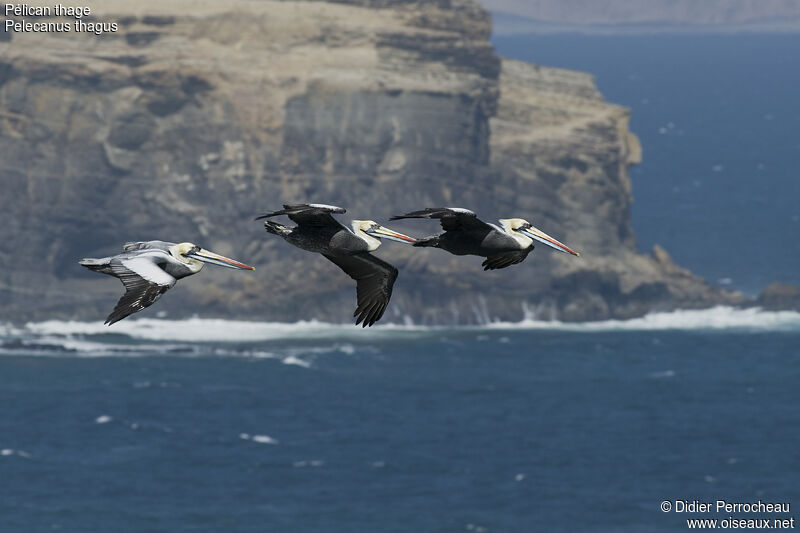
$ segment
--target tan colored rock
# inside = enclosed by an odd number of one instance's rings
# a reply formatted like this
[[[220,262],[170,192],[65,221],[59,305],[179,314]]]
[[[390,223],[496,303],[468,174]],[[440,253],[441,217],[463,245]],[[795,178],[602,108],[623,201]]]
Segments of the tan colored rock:
[[[765,288],[755,301],[756,305],[768,310],[800,310],[800,287],[794,285],[782,283],[773,283]]]

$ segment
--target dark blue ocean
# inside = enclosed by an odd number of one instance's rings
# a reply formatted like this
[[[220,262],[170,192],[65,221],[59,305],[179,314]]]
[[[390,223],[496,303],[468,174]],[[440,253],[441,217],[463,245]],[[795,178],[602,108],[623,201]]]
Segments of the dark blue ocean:
[[[630,168],[634,198],[632,218],[640,249],[648,253],[654,244],[661,244],[678,263],[713,282],[754,295],[773,281],[800,284],[800,53],[800,34],[766,35],[742,34],[714,35],[669,34],[616,36],[586,35],[494,36],[493,41],[499,54],[543,65],[580,70],[594,74],[599,89],[608,101],[631,108],[630,129],[639,136],[643,150],[643,164]]]
[[[53,322],[0,327],[0,533],[63,532],[371,532],[636,532],[687,531],[686,518],[800,518],[800,313],[722,309],[654,315],[631,321],[572,325],[534,321],[469,328],[376,327],[368,329],[320,324],[281,325],[207,320],[154,320],[155,309],[107,328],[95,323]],[[800,75],[797,36],[684,36],[592,37],[554,36],[494,38],[499,52],[543,64],[592,71],[607,99],[633,108],[631,127],[642,139],[645,163],[632,169],[635,200],[633,218],[641,249],[660,243],[682,264],[716,282],[754,294],[773,280],[800,282],[800,254],[797,165],[800,154]],[[662,501],[719,501],[791,503],[790,514],[661,512]]]
[[[639,320],[578,325],[534,322],[476,328],[360,328],[314,324],[284,325],[193,320],[186,321],[132,320],[107,328],[99,324],[52,322],[0,330],[0,531],[167,532],[381,532],[684,531],[686,515],[659,511],[662,500],[789,502],[800,510],[800,415],[797,384],[800,379],[800,314],[723,309],[655,315]]]

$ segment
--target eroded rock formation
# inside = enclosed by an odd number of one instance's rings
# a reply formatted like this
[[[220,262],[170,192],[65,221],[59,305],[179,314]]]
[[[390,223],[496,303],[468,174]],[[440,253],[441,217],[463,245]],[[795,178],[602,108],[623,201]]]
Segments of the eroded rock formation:
[[[387,243],[377,252],[402,270],[386,319],[447,323],[521,318],[525,311],[572,321],[636,316],[651,310],[737,302],[741,297],[714,288],[674,264],[660,247],[647,257],[637,252],[629,214],[632,197],[626,168],[641,158],[638,140],[627,130],[628,110],[604,102],[588,75],[499,59],[488,41],[491,28],[488,14],[473,1],[248,2],[240,0],[223,3],[121,1],[96,9],[97,20],[118,22],[120,31],[96,36],[77,33],[13,33],[0,51],[0,219],[4,231],[0,257],[0,319],[101,318],[111,309],[122,288],[117,281],[81,270],[77,258],[116,253],[127,240],[187,240],[258,266],[255,274],[209,269],[178,288],[149,312],[275,320],[313,319],[346,322],[354,307],[354,285],[337,267],[268,236],[253,217],[286,201],[317,201],[348,207],[348,217],[386,221],[390,215],[429,205],[469,206],[487,220],[520,215],[582,253],[580,259],[538,248],[524,263],[500,272],[483,273],[479,260]],[[419,236],[439,231],[432,223],[411,220],[396,228]]]

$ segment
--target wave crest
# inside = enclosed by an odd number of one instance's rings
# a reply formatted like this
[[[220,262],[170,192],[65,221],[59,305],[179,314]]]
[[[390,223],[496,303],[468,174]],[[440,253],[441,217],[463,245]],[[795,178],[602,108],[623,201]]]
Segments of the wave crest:
[[[737,308],[721,306],[707,309],[651,313],[639,318],[576,323],[527,318],[519,322],[491,322],[482,326],[423,326],[411,324],[385,324],[366,329],[347,324],[334,324],[311,320],[290,323],[191,318],[182,320],[152,319],[136,319],[118,323],[111,328],[98,322],[59,321],[55,320],[27,323],[22,330],[7,325],[0,327],[0,334],[23,331],[39,335],[123,335],[136,339],[157,341],[210,342],[252,342],[276,340],[342,338],[340,337],[362,338],[394,332],[417,332],[424,331],[494,329],[540,329],[596,332],[602,331],[685,330],[735,330],[800,331],[800,313],[793,311],[765,311],[759,308]]]
[[[310,364],[305,357],[334,352],[352,354],[355,348],[348,341],[366,340],[371,342],[424,337],[438,338],[443,332],[510,331],[543,330],[577,333],[656,331],[672,330],[716,332],[779,332],[800,333],[800,313],[793,311],[765,311],[758,308],[736,309],[729,306],[701,310],[685,310],[649,314],[641,318],[578,323],[539,320],[528,318],[520,322],[494,322],[481,326],[429,326],[388,324],[365,329],[348,324],[335,324],[312,321],[284,323],[192,318],[183,320],[145,319],[130,320],[107,327],[98,322],[59,321],[55,320],[28,323],[21,327],[0,323],[0,353],[80,354],[84,356],[131,355],[235,355],[253,357],[281,358],[285,363],[306,366]],[[298,342],[298,346],[290,348],[285,346],[278,353],[256,349],[252,344],[272,341]],[[308,341],[322,341],[323,345],[315,347],[307,346]],[[231,346],[234,342],[242,346]]]
[[[544,321],[529,318],[517,323],[494,323],[489,326],[531,329],[549,329],[592,332],[607,331],[647,331],[670,330],[703,331],[800,331],[800,313],[793,311],[766,311],[756,307],[739,309],[727,306],[719,306],[714,308],[694,310],[682,310],[650,313],[642,317],[624,320],[612,320],[577,323],[570,323],[555,321]]]

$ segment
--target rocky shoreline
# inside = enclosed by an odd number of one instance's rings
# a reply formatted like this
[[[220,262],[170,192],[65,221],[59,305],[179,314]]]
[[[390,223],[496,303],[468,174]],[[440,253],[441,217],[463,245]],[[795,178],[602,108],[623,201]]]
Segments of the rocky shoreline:
[[[258,266],[256,273],[203,272],[203,279],[184,283],[149,311],[179,317],[194,315],[284,321],[307,319],[347,322],[354,306],[354,284],[330,264],[269,237],[252,217],[288,201],[316,201],[347,207],[347,217],[387,221],[390,216],[426,206],[451,205],[470,207],[486,220],[521,216],[582,253],[580,259],[539,248],[522,264],[497,272],[482,272],[479,258],[454,257],[442,252],[385,244],[376,254],[399,267],[400,274],[385,321],[425,323],[476,323],[487,319],[519,320],[527,313],[568,321],[638,317],[650,311],[730,305],[798,306],[789,288],[774,289],[754,301],[706,282],[675,264],[660,246],[647,255],[638,252],[630,220],[631,188],[627,168],[641,160],[641,146],[628,128],[629,110],[605,102],[588,74],[526,64],[497,57],[490,43],[491,17],[474,1],[424,2],[369,0],[346,2],[116,2],[94,12],[97,21],[116,22],[120,30],[102,35],[9,33],[0,55],[0,222],[5,229],[0,256],[0,320],[99,319],[106,315],[122,291],[117,281],[82,271],[77,259],[117,253],[125,241],[159,239],[192,242]],[[407,221],[390,227],[420,237],[438,231],[432,224]]]

